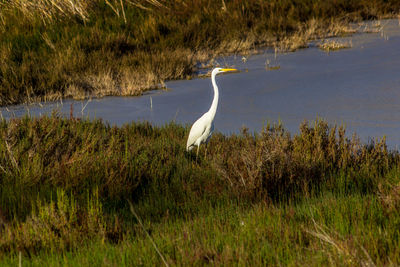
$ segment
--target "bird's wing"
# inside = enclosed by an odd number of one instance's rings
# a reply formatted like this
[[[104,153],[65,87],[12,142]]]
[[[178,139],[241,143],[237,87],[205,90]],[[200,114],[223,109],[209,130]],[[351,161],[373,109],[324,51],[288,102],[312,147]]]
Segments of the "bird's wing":
[[[192,125],[187,142],[187,149],[192,146],[193,146],[196,141],[203,135],[207,128],[207,125],[205,121],[204,116],[203,116],[200,118]]]

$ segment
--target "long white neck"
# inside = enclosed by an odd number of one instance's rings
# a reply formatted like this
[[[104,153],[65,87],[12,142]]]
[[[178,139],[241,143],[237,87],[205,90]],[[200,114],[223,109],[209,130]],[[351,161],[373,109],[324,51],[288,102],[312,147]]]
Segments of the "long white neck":
[[[217,85],[215,79],[217,72],[214,72],[213,70],[211,78],[213,87],[214,89],[214,97],[210,108],[208,112],[211,116],[213,119],[215,115],[217,110],[218,105],[219,93]]]

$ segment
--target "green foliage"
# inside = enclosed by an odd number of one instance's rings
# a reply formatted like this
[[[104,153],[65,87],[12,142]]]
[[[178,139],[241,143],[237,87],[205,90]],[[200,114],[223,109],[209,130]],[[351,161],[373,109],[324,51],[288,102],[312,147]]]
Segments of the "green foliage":
[[[88,197],[87,203],[87,207],[78,207],[73,197],[69,198],[67,194],[60,188],[57,192],[55,201],[51,200],[49,204],[44,204],[39,197],[30,216],[23,222],[16,221],[5,227],[0,243],[1,250],[6,251],[23,251],[28,253],[37,252],[43,249],[50,251],[63,251],[78,247],[83,241],[90,240],[91,238],[103,240],[106,238],[106,227],[103,216],[101,203],[99,202],[98,195],[96,191]]]
[[[253,265],[302,263],[308,265],[328,264],[331,259],[344,265],[400,263],[398,244],[400,236],[399,152],[387,150],[384,139],[367,145],[360,143],[356,136],[348,139],[343,127],[330,127],[322,120],[310,126],[305,123],[300,126],[300,133],[292,137],[280,125],[268,126],[258,134],[249,134],[246,130],[241,134],[227,137],[217,133],[211,139],[206,153],[202,147],[197,163],[195,155],[185,152],[185,142],[189,128],[173,124],[155,127],[147,123],[131,123],[120,128],[107,126],[101,122],[53,117],[14,119],[0,122],[0,263],[15,265],[20,251],[24,259],[29,258],[36,265],[57,264],[63,260],[81,265],[100,264],[106,257],[110,263],[162,264],[144,231],[148,231],[170,264],[239,264]],[[132,202],[136,212],[144,223],[143,230],[129,210],[128,200]]]

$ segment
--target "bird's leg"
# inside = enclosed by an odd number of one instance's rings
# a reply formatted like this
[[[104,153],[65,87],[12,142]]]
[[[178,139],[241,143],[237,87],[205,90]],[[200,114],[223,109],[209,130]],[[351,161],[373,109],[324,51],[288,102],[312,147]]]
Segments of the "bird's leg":
[[[205,152],[204,155],[206,161],[207,158],[207,154],[208,144],[206,144],[205,147]]]
[[[197,162],[198,156],[200,145],[200,143],[197,148],[196,158],[196,162]]]

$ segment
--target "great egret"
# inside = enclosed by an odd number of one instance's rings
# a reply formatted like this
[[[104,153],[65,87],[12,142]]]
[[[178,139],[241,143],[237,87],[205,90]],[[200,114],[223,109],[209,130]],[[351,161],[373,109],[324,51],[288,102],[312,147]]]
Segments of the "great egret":
[[[218,88],[215,79],[216,75],[220,73],[232,71],[237,71],[236,69],[220,68],[214,68],[211,75],[212,84],[214,89],[214,97],[210,109],[204,114],[192,125],[187,142],[187,146],[186,147],[187,151],[191,151],[196,145],[197,147],[196,159],[197,159],[200,146],[201,143],[207,143],[212,134],[214,127],[213,123],[214,119],[217,109],[218,104],[219,94]]]

